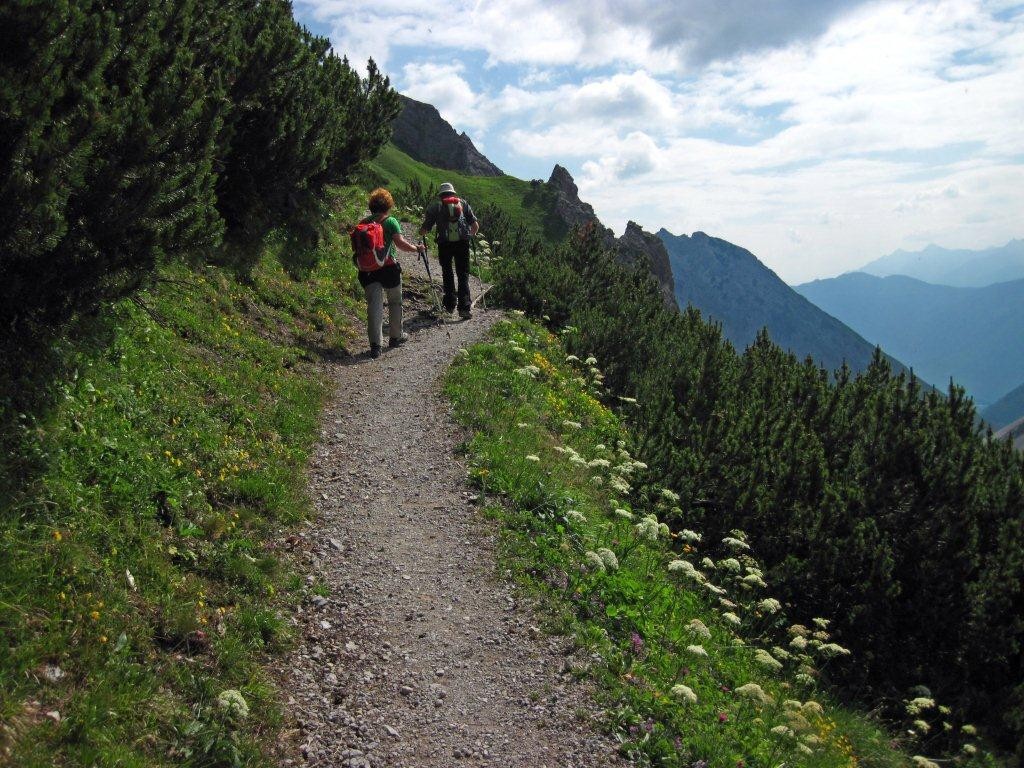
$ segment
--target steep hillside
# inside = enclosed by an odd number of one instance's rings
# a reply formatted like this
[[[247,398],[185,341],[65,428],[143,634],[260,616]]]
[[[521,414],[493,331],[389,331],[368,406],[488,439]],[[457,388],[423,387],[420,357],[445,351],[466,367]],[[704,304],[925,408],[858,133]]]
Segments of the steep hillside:
[[[964,386],[981,405],[992,403],[1019,384],[1024,376],[1024,279],[980,288],[963,288],[933,285],[903,276],[878,277],[861,273],[850,273],[836,278],[796,286],[796,290],[823,309],[844,322],[873,343],[878,344],[913,367],[925,379],[943,387],[951,378]]]
[[[958,391],[946,398],[891,373],[878,355],[861,375],[832,377],[786,353],[764,333],[740,355],[722,339],[721,325],[703,323],[697,311],[666,312],[653,289],[643,290],[591,241],[573,241],[549,252],[521,251],[517,259],[497,262],[495,299],[514,299],[527,314],[546,317],[566,343],[566,351],[600,370],[590,371],[616,396],[634,429],[645,480],[668,485],[676,508],[666,523],[695,550],[745,531],[753,556],[764,562],[763,581],[782,586],[779,602],[797,607],[788,619],[804,624],[832,615],[835,641],[852,651],[852,668],[829,667],[828,679],[867,702],[892,701],[895,718],[906,716],[897,699],[914,686],[927,685],[936,700],[966,712],[949,723],[977,721],[1011,750],[1020,738],[1015,696],[1024,630],[1017,619],[1024,581],[1020,495],[1024,459],[976,434],[973,404]],[[708,262],[719,256],[731,269],[717,273],[727,294],[731,275],[743,297],[764,287],[731,260],[757,266],[749,253],[705,235],[693,237]],[[527,499],[534,519],[553,514],[542,495],[554,488],[546,475]],[[519,376],[549,377],[543,362],[523,351]],[[657,498],[656,488],[626,496],[626,484],[616,482],[617,500]],[[487,486],[504,493],[508,487],[490,464]],[[716,572],[737,566],[711,557],[700,564]],[[529,451],[540,470],[552,469],[544,451]],[[501,421],[530,429],[533,419],[515,416]],[[588,454],[579,458],[581,471],[600,468]],[[948,731],[939,723],[927,723],[913,733]],[[591,519],[576,495],[572,507]],[[595,488],[610,486],[607,478],[596,477]],[[632,680],[651,681],[631,667]],[[611,615],[607,601],[595,608]]]
[[[1024,239],[1012,240],[1004,246],[980,250],[951,250],[932,244],[920,251],[912,252],[898,250],[869,263],[859,270],[875,276],[905,275],[930,283],[960,287],[978,287],[1024,278]]]
[[[463,196],[478,210],[489,204],[498,207],[516,223],[525,225],[535,237],[551,241],[561,240],[569,230],[568,225],[555,212],[557,196],[555,190],[543,184],[535,184],[510,176],[477,176],[441,169],[412,157],[390,143],[369,166],[382,182],[396,192],[401,204],[401,190],[414,179],[425,187],[448,181],[454,184],[459,194]]]
[[[662,228],[657,234],[667,248],[675,281],[675,295],[681,309],[691,304],[713,320],[722,323],[724,335],[740,350],[752,343],[761,328],[767,327],[773,340],[801,357],[809,355],[830,370],[838,368],[845,360],[855,372],[864,370],[871,360],[875,347],[841,322],[815,306],[788,286],[748,250],[702,232],[677,236]]]
[[[304,469],[318,432],[320,408],[331,387],[325,363],[346,356],[346,347],[363,348],[362,292],[348,259],[321,258],[302,279],[291,276],[268,250],[242,282],[230,268],[165,265],[153,287],[106,309],[110,332],[101,345],[66,341],[55,350],[71,375],[53,385],[53,406],[42,414],[21,413],[23,427],[0,438],[0,766],[269,766],[282,705],[263,665],[287,644],[291,630],[286,617],[313,593],[283,552],[296,521],[312,513]],[[339,216],[361,210],[366,193],[349,188],[334,208]],[[334,234],[319,256],[338,253],[347,244]],[[231,717],[225,701],[247,716]]]
[[[1003,439],[1012,440],[1016,448],[1020,449],[1024,449],[1024,415],[1022,417],[998,431],[995,436],[999,439]]]
[[[981,416],[996,429],[1000,429],[1024,416],[1024,384],[1021,384],[982,411]]]
[[[500,176],[504,173],[479,151],[465,132],[457,133],[451,125],[443,119],[434,106],[400,95],[402,110],[394,122],[392,141],[400,149],[408,154],[436,167],[476,176]]]
[[[629,265],[646,264],[659,284],[663,299],[668,306],[675,306],[673,279],[667,252],[657,238],[631,221],[621,238],[616,238],[613,232],[601,223],[591,205],[579,199],[577,186],[568,170],[556,164],[547,183],[540,180],[525,181],[509,175],[493,176],[478,176],[434,167],[427,162],[409,155],[390,143],[369,166],[383,182],[400,193],[415,178],[423,188],[449,181],[478,211],[488,204],[498,207],[516,223],[526,226],[534,237],[550,243],[561,241],[574,226],[589,225],[599,229],[606,247],[616,252],[621,262]]]

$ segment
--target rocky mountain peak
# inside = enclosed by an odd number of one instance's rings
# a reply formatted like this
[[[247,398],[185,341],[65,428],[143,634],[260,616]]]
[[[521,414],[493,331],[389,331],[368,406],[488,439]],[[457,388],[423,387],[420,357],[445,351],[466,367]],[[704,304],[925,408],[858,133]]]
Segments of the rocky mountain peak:
[[[622,236],[615,241],[615,248],[622,263],[633,265],[644,264],[658,281],[663,300],[667,306],[676,307],[674,280],[668,253],[664,244],[658,235],[647,232],[637,223],[630,219]]]
[[[413,158],[432,166],[478,176],[500,176],[504,173],[479,152],[466,132],[459,133],[443,118],[434,106],[400,95],[402,110],[394,122],[392,140],[397,147]]]
[[[547,183],[556,193],[555,212],[570,229],[574,227],[586,224],[596,224],[605,229],[598,219],[591,205],[580,200],[578,193],[578,188],[568,170],[562,166],[556,164]],[[608,237],[612,236],[609,230]]]
[[[659,238],[655,235],[645,232],[636,222],[630,221],[622,237],[616,238],[613,232],[600,221],[592,206],[579,198],[578,188],[570,172],[563,166],[556,164],[546,185],[555,192],[555,212],[568,228],[591,226],[599,232],[605,248],[613,250],[619,262],[631,266],[645,266],[657,280],[664,302],[671,307],[676,307],[673,278],[667,251]]]
[[[569,171],[563,166],[556,164],[553,169],[549,179],[548,184],[556,190],[564,194],[566,197],[579,202],[578,189]]]

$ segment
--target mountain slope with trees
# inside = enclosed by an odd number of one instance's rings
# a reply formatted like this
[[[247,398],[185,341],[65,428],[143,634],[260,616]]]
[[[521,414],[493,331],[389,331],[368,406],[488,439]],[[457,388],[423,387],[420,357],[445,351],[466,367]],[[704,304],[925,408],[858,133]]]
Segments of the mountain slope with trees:
[[[982,412],[982,417],[997,430],[1002,428],[1024,416],[1024,383],[1009,392],[998,400],[985,408]]]
[[[56,6],[45,12],[34,2],[19,0],[0,7],[0,130],[7,139],[0,153],[0,321],[5,355],[16,355],[33,340],[38,351],[71,320],[97,313],[105,302],[123,297],[152,282],[156,266],[176,259],[250,265],[271,232],[282,238],[285,258],[302,258],[317,242],[328,219],[323,204],[327,185],[345,181],[387,141],[399,99],[371,60],[365,80],[321,38],[313,35],[293,21],[290,2],[181,0],[162,4],[133,0],[113,8],[97,0]],[[34,351],[20,357],[35,365]]]
[[[298,602],[304,583],[285,568],[278,534],[309,510],[303,470],[327,387],[315,359],[343,347],[360,290],[342,249],[337,223],[361,215],[365,195],[350,207],[336,186],[355,178],[388,140],[398,98],[371,60],[365,78],[295,21],[286,0],[194,0],[51,3],[17,0],[0,5],[0,355],[0,764],[42,768],[54,765],[193,766],[267,765],[280,702],[260,662],[288,639],[280,608]]]
[[[839,277],[796,286],[797,291],[823,309],[910,365],[926,380],[942,385],[952,379],[963,386],[980,404],[992,403],[1024,381],[1024,279],[980,288],[961,288],[929,284],[909,277],[898,275],[882,278],[862,273],[849,273]]]
[[[551,251],[509,231],[500,236],[517,256],[498,263],[499,297],[560,329],[568,328],[569,349],[578,356],[594,354],[613,393],[637,402],[631,418],[650,482],[668,485],[680,498],[674,529],[702,528],[706,538],[717,539],[738,528],[748,532],[770,583],[777,584],[798,621],[831,614],[837,642],[854,651],[853,662],[829,677],[847,693],[902,717],[902,698],[913,686],[926,685],[941,703],[953,705],[1009,750],[1024,750],[1024,458],[1005,442],[991,442],[977,429],[974,407],[961,388],[953,386],[945,398],[893,369],[879,353],[860,375],[841,368],[837,374],[786,353],[763,332],[741,355],[692,307],[681,313],[664,309],[654,282],[641,272],[625,272],[596,236],[581,236]],[[964,721],[954,717],[949,733],[935,733],[932,749],[939,749]]]
[[[667,248],[675,281],[675,293],[679,308],[693,306],[711,320],[722,324],[722,333],[739,351],[754,343],[762,329],[766,327],[774,341],[800,358],[811,356],[819,364],[831,370],[846,364],[856,373],[865,370],[873,359],[875,347],[855,331],[793,290],[749,251],[726,241],[698,231],[691,236],[676,236],[662,228],[657,234]],[[889,360],[898,369],[904,368],[899,362]]]
[[[361,189],[347,208],[332,201],[331,185],[356,175],[387,141],[398,98],[371,63],[365,79],[292,20],[288,2],[253,0],[58,4],[51,18],[30,0],[0,5],[0,127],[11,140],[0,153],[0,314],[5,343],[0,419],[0,634],[11,653],[0,655],[0,758],[18,764],[234,765],[268,763],[262,741],[278,721],[273,690],[259,670],[259,659],[288,641],[277,598],[316,601],[318,585],[286,573],[280,527],[305,510],[303,472],[325,390],[311,363],[345,344],[343,308],[361,296],[332,221],[349,221],[363,209]],[[720,541],[742,527],[793,619],[835,615],[835,639],[856,651],[850,668],[800,672],[903,719],[909,688],[927,682],[940,703],[957,706],[924,742],[931,755],[957,748],[978,724],[983,737],[1024,754],[1024,458],[977,432],[972,404],[956,386],[945,399],[892,369],[879,353],[860,375],[796,359],[761,333],[741,355],[697,311],[669,308],[650,270],[626,267],[594,226],[564,241],[535,235],[558,222],[547,185],[490,178],[527,215],[516,224],[488,211],[488,235],[501,243],[495,296],[551,324],[596,387],[573,395],[584,413],[598,412],[605,384],[632,424],[639,458],[634,484],[588,483],[648,501],[668,485],[675,505],[665,512],[677,535],[663,545],[682,552],[689,525]],[[630,645],[612,669],[617,685],[648,693],[637,659],[646,648],[625,632],[654,597],[620,575],[624,612],[598,598],[585,604]],[[545,476],[539,473],[518,499],[534,519],[552,523]],[[578,429],[553,400],[542,399],[561,431]],[[646,720],[618,711],[631,736],[643,739]],[[506,378],[548,374],[543,355]],[[680,647],[674,647],[673,676],[685,676]],[[728,723],[709,707],[710,730]],[[799,643],[780,650],[802,661]],[[826,644],[805,627],[803,642]],[[562,572],[543,576],[560,589]],[[771,746],[758,759],[775,765]]]

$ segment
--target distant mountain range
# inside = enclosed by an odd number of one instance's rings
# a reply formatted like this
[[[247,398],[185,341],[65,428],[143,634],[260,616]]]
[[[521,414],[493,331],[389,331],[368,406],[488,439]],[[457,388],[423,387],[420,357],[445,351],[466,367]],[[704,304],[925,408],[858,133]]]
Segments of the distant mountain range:
[[[815,281],[794,287],[799,293],[864,336],[914,367],[923,378],[942,388],[952,379],[965,387],[981,406],[993,403],[1024,380],[1024,279],[980,288],[969,288],[933,285],[901,274],[882,278],[862,273],[849,273],[836,278]]]
[[[727,241],[697,231],[691,236],[675,235],[662,228],[657,234],[666,247],[674,276],[676,300],[681,308],[691,304],[711,319],[721,323],[726,337],[741,351],[749,345],[762,327],[767,327],[773,341],[802,358],[809,355],[828,369],[837,369],[844,361],[855,371],[863,371],[870,362],[876,347],[842,322],[823,311],[787,285],[749,251]],[[896,370],[904,369],[903,365],[890,358]]]
[[[932,244],[920,251],[912,252],[899,250],[875,260],[864,266],[858,271],[881,277],[896,275],[905,275],[928,283],[958,287],[982,287],[996,283],[1024,279],[1024,239],[1012,240],[1004,246],[980,250],[950,250]]]

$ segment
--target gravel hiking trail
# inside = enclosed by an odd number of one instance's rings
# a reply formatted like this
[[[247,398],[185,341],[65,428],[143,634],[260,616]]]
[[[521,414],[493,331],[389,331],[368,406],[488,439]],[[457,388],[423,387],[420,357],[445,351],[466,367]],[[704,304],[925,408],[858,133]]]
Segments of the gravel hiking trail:
[[[373,360],[359,347],[355,355],[329,363],[337,392],[323,415],[321,434],[309,467],[310,490],[318,514],[288,542],[308,583],[322,586],[293,615],[297,644],[274,670],[285,706],[284,732],[279,748],[280,765],[367,768],[467,765],[538,768],[624,765],[611,740],[598,731],[598,707],[570,670],[586,661],[573,655],[570,638],[547,637],[536,628],[537,618],[495,567],[496,526],[482,518],[455,447],[467,435],[453,422],[439,380],[458,350],[479,341],[501,313],[475,306],[473,319],[440,326],[427,310],[431,303],[423,269],[408,253],[403,260],[409,342]],[[439,284],[440,267],[432,261],[433,279]]]

